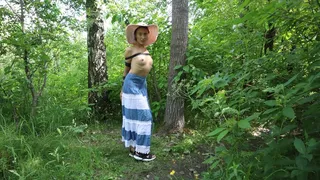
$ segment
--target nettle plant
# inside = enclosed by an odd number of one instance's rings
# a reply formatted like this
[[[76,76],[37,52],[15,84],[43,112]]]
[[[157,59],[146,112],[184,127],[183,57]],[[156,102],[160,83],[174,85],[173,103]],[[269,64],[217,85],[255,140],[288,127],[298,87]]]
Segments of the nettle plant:
[[[230,74],[218,73],[200,81],[190,92],[193,109],[199,109],[207,119],[218,127],[207,136],[216,139],[217,145],[215,155],[209,158],[205,163],[211,164],[212,173],[208,173],[214,177],[227,178],[237,177],[242,179],[263,177],[274,178],[297,178],[318,177],[319,173],[318,163],[319,157],[318,150],[320,145],[317,134],[319,131],[319,124],[315,120],[318,115],[319,103],[317,100],[320,98],[318,93],[320,73],[312,70],[307,78],[301,73],[296,74],[283,83],[277,83],[272,87],[265,87],[265,84],[271,84],[267,78],[255,78],[255,74],[242,79],[241,73],[228,75]]]
[[[288,179],[292,178],[303,179],[319,179],[319,134],[320,124],[317,120],[320,115],[319,74],[320,47],[319,40],[319,14],[319,6],[316,2],[289,1],[247,1],[227,7],[228,2],[218,1],[211,3],[197,1],[204,11],[195,26],[200,28],[192,29],[194,39],[198,38],[201,43],[189,42],[194,46],[189,56],[195,57],[199,63],[195,65],[206,72],[215,74],[201,79],[190,87],[189,95],[192,107],[200,112],[208,125],[214,125],[212,132],[208,134],[209,139],[216,143],[215,156],[209,157],[206,163],[211,164],[211,170],[204,175],[206,179]],[[274,33],[272,37],[268,36],[272,29]],[[231,28],[235,23],[236,29]],[[237,17],[233,16],[235,12]],[[198,53],[196,48],[200,49]]]

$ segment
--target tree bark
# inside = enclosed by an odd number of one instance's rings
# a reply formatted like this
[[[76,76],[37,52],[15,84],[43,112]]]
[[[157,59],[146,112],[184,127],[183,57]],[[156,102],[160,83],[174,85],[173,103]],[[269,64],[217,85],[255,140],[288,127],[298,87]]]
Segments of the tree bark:
[[[104,43],[104,24],[103,20],[101,16],[100,9],[96,0],[86,0],[87,25],[87,37],[88,59],[88,87],[90,90],[88,94],[88,101],[89,105],[92,105],[93,111],[93,115],[100,120],[105,119],[105,115],[107,114],[107,109],[109,100],[107,91],[105,90],[98,92],[97,88],[107,82],[108,79],[106,61],[106,47]]]
[[[38,105],[39,99],[39,97],[41,97],[43,91],[46,85],[47,73],[45,73],[43,77],[43,81],[41,85],[39,84],[40,89],[39,87],[38,91],[33,82],[33,73],[30,67],[29,57],[29,53],[28,50],[24,44],[23,47],[23,52],[24,68],[27,80],[27,84],[29,89],[31,93],[32,99],[31,109],[30,116],[33,117],[36,115],[36,109]],[[22,33],[25,34],[25,4],[24,0],[20,0],[19,2],[20,6],[20,21]],[[47,62],[45,65],[45,70],[47,67]]]
[[[268,28],[270,28],[266,31],[265,35],[264,52],[265,56],[267,53],[268,48],[270,50],[268,51],[273,51],[274,41],[276,34],[276,29],[273,23],[272,22],[268,22]],[[270,2],[270,0],[266,0],[268,1],[269,4]],[[270,16],[272,16],[271,14]]]
[[[182,132],[185,123],[184,114],[184,98],[179,95],[180,94],[175,87],[176,83],[174,82],[174,78],[178,72],[174,68],[178,65],[185,65],[186,61],[186,56],[188,37],[188,0],[172,0],[172,30],[170,58],[169,70],[168,79],[168,88],[166,106],[164,121],[165,122],[164,131],[168,133]]]
[[[267,54],[267,50],[269,49],[269,51],[273,51],[274,41],[276,33],[276,30],[273,24],[272,23],[268,23],[268,26],[269,28],[265,34],[265,39],[264,50],[264,54]]]

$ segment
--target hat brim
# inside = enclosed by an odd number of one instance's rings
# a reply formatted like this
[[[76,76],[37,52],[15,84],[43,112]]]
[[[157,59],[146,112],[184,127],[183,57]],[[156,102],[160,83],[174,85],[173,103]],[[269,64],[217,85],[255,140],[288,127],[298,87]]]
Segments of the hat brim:
[[[158,34],[158,26],[156,25],[147,25],[135,24],[131,24],[133,25],[128,25],[126,29],[126,33],[127,41],[129,44],[135,44],[138,42],[135,40],[135,36],[134,34],[135,30],[139,27],[147,27],[149,31],[148,38],[144,45],[148,46],[149,45],[153,43],[157,40]]]

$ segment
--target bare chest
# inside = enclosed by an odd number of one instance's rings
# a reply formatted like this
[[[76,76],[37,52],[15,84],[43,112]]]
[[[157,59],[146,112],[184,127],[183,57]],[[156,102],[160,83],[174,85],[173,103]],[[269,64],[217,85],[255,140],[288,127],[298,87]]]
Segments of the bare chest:
[[[132,63],[139,66],[152,66],[153,62],[152,57],[148,55],[140,55],[136,57],[135,56],[132,60]]]

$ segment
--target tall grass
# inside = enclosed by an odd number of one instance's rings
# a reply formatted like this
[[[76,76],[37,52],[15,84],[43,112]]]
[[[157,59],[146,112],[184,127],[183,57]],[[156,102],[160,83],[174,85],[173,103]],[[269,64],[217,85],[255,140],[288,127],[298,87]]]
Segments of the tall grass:
[[[88,161],[93,160],[89,155],[91,150],[89,147],[87,150],[83,149],[79,153],[72,152],[71,144],[77,143],[77,132],[84,132],[84,129],[88,126],[79,126],[78,131],[75,131],[77,125],[75,123],[72,119],[66,120],[63,118],[69,118],[57,115],[50,116],[46,119],[42,117],[31,119],[33,118],[28,119],[21,117],[18,123],[12,122],[10,118],[7,118],[1,115],[0,128],[0,179],[26,179],[51,178],[59,176],[63,177],[70,172],[65,170],[72,164],[83,163],[81,162],[75,162],[69,163],[72,159],[77,159],[74,155],[78,156],[79,154],[84,153],[83,157],[87,157]],[[65,125],[67,121],[69,121],[69,125]],[[55,172],[61,172],[59,175]]]

